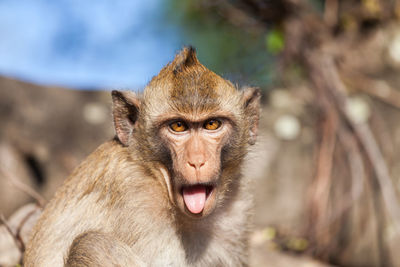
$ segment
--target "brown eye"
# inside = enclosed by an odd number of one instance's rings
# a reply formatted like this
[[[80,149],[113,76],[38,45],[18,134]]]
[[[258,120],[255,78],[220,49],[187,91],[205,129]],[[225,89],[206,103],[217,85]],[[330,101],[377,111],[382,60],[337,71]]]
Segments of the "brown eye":
[[[204,124],[204,128],[208,130],[214,130],[218,129],[221,125],[221,122],[218,120],[212,119],[208,121]]]
[[[181,121],[178,121],[174,122],[169,125],[172,130],[176,132],[182,132],[187,130],[187,127],[185,123]]]

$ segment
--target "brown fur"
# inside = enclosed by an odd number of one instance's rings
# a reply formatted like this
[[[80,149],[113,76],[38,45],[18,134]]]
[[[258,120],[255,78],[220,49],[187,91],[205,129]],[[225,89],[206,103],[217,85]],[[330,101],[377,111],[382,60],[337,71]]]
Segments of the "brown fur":
[[[26,266],[151,266],[245,266],[247,262],[247,239],[251,202],[246,180],[240,177],[240,167],[249,145],[254,143],[257,132],[260,93],[251,87],[239,92],[230,82],[223,79],[200,64],[193,48],[186,48],[155,76],[140,96],[127,92],[113,92],[113,111],[117,138],[102,145],[75,170],[48,205],[35,228],[24,259]],[[212,186],[212,190],[201,213],[193,214],[186,207],[180,189],[198,184]],[[169,129],[169,123],[177,119],[186,122],[191,130],[178,135]],[[210,118],[219,118],[223,125],[216,132],[203,130],[203,124]]]

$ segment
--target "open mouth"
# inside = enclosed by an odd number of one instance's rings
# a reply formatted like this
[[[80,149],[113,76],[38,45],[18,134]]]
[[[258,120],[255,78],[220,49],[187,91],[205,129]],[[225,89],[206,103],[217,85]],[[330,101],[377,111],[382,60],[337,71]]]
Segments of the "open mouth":
[[[214,189],[214,185],[204,184],[196,184],[194,185],[183,186],[181,192],[181,193],[183,197],[184,203],[187,209],[188,210],[193,214],[199,214],[204,210],[206,203],[207,200],[212,193]]]

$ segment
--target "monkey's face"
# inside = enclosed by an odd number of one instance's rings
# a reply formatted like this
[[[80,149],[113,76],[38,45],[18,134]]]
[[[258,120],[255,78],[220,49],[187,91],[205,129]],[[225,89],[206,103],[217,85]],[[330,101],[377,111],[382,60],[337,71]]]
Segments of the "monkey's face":
[[[162,117],[167,117],[161,125],[159,133],[162,141],[171,160],[170,173],[172,177],[169,177],[167,183],[171,183],[173,202],[176,204],[180,211],[190,216],[199,218],[206,216],[213,211],[219,198],[221,181],[221,155],[222,151],[229,141],[232,135],[233,127],[232,121],[228,114],[220,113],[216,113],[215,116],[199,116],[193,117],[175,114]]]
[[[141,98],[132,93],[113,91],[113,107],[114,123],[117,136],[122,145],[129,147],[136,153],[147,166],[147,170],[152,170],[156,164],[164,164],[160,168],[167,186],[170,199],[178,208],[181,212],[195,218],[199,218],[209,215],[228,193],[233,191],[233,182],[237,175],[248,144],[254,144],[258,127],[260,91],[254,88],[248,88],[239,92],[235,86],[206,68],[198,61],[193,48],[185,48],[173,61],[162,69],[158,75],[154,77],[145,89]]]

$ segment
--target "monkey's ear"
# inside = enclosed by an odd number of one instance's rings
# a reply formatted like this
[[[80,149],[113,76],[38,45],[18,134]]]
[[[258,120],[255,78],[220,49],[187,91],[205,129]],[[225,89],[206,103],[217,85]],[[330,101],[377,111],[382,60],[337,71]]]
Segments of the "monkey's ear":
[[[248,142],[250,145],[254,145],[256,141],[256,139],[258,132],[258,127],[260,112],[260,103],[261,93],[259,89],[251,87],[248,87],[243,90],[243,94],[242,99],[245,111],[246,116],[249,120],[250,124],[249,133],[249,138]]]
[[[126,91],[122,92],[114,90],[112,91],[113,111],[113,115],[114,125],[117,136],[119,140],[123,145],[128,146],[130,137],[136,125],[139,113],[140,103],[141,103],[137,96],[132,92]]]

